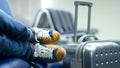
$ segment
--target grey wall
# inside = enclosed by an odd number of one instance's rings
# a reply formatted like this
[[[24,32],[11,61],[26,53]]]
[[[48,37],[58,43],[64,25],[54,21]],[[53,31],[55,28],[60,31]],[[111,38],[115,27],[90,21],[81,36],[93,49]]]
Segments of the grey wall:
[[[35,17],[36,12],[37,12],[41,5],[39,4],[41,4],[41,0],[8,0],[11,8],[14,16],[15,16],[15,18],[24,23],[28,26],[30,26],[32,23]]]
[[[92,25],[90,25],[94,28],[100,29],[99,30],[99,34],[96,35],[101,39],[109,40],[108,39],[120,40],[120,7],[119,9],[120,4],[120,0],[93,0],[92,15],[92,20],[91,18]],[[44,7],[40,5],[44,5],[51,4],[47,7],[51,8],[60,9],[72,12],[74,17],[74,0],[49,0],[52,2],[48,2],[48,1],[44,4],[40,4],[43,3],[42,0],[9,0],[14,16],[19,20],[23,22],[25,22],[26,25],[30,26],[34,19],[36,13],[38,9]],[[78,23],[79,21],[78,28],[79,29],[86,28],[87,18],[87,7],[79,7],[79,18]]]

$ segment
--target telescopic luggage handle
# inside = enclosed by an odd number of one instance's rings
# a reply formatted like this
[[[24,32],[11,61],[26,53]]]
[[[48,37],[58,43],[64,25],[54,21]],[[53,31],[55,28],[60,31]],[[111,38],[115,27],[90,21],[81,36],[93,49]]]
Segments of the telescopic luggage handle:
[[[77,0],[75,0],[74,4],[75,6],[75,13],[74,26],[74,40],[75,44],[77,40],[77,35],[76,37],[77,31],[77,26],[78,12],[78,6],[80,5],[89,7],[88,8],[88,21],[87,30],[87,34],[90,34],[90,30],[91,18],[91,8],[93,4],[92,2],[88,2]]]

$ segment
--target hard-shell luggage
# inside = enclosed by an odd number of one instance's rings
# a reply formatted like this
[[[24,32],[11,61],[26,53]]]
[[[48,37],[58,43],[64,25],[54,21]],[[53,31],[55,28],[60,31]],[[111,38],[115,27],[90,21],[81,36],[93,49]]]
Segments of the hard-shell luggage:
[[[98,38],[93,35],[90,35],[90,21],[92,2],[87,2],[76,0],[75,1],[75,19],[74,28],[75,26],[74,31],[74,40],[75,44],[71,44],[66,46],[65,48],[67,52],[67,56],[63,61],[63,68],[120,68],[120,45],[114,41],[106,40],[98,40]],[[87,34],[85,35],[83,35],[79,38],[78,42],[76,38],[77,24],[78,8],[79,5],[86,6],[88,7],[88,21]]]
[[[67,53],[65,54],[67,54],[65,58],[62,62],[54,64],[52,68],[120,68],[120,44],[118,40],[118,42],[109,40],[98,40],[98,38],[96,36],[92,35],[90,35],[91,30],[90,27],[90,22],[91,10],[92,4],[91,2],[87,2],[76,0],[75,1],[75,17],[74,28],[75,26],[74,31],[74,42],[73,44],[69,43],[71,44],[61,44],[62,47],[64,47]],[[77,17],[78,5],[88,6],[88,21],[87,34],[85,35],[81,35],[79,39],[78,40],[76,39],[77,35],[76,37],[77,25]]]
[[[115,68],[116,65],[118,67],[116,68],[120,68],[120,45],[117,44],[117,43],[110,41],[92,41],[88,42],[83,42],[78,45],[76,49],[75,56],[75,58],[72,58],[71,63],[71,68]]]
[[[86,35],[85,37],[84,35],[84,38],[81,37],[82,39],[78,41],[80,42],[77,44],[71,44],[66,46],[65,48],[67,52],[67,56],[63,61],[63,68],[115,68],[117,65],[117,68],[120,68],[120,45],[117,43],[113,41],[107,40],[102,41],[96,40],[91,39],[93,40],[89,41],[91,40],[85,41],[84,39],[87,38],[93,38],[95,39],[94,37]]]

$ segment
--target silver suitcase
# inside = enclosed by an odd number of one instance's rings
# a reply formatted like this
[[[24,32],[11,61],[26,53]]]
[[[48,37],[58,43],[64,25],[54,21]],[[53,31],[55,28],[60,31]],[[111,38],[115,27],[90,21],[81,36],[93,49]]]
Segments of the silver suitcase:
[[[92,3],[87,2],[83,2],[76,0],[75,3],[75,20],[74,27],[75,25],[74,32],[74,42],[77,44],[72,44],[65,47],[65,48],[67,52],[67,58],[65,58],[65,60],[63,62],[63,68],[120,68],[120,45],[117,43],[116,43],[113,41],[106,40],[105,42],[105,40],[103,41],[98,40],[95,36],[91,35],[89,35],[90,33],[90,21],[91,11]],[[76,25],[77,26],[78,5],[87,6],[88,8],[88,22],[87,31],[87,35],[84,35],[79,38],[78,43],[76,43],[77,41],[76,37],[77,39],[76,33],[77,29]]]
[[[88,41],[90,42],[85,42],[81,43],[77,46],[75,54],[75,58],[72,58],[71,63],[71,64],[70,68],[120,68],[120,45],[117,44],[117,43],[110,41]]]

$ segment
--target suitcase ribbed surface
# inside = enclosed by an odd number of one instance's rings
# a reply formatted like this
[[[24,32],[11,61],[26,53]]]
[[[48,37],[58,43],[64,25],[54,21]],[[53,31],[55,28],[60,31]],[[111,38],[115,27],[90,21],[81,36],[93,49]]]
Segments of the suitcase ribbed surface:
[[[87,44],[83,52],[83,68],[120,68],[120,45],[115,44],[110,42],[111,43],[107,42],[101,42],[97,43],[93,44],[94,43],[90,44]]]

